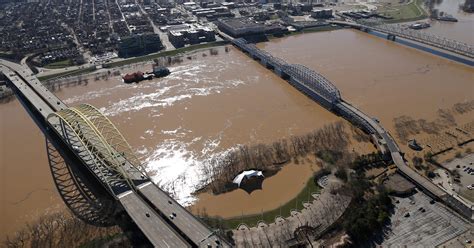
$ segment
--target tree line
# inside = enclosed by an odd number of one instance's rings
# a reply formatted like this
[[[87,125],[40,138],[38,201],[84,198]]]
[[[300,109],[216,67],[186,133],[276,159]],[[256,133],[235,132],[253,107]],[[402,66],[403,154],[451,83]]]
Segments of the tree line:
[[[204,174],[208,175],[205,190],[209,189],[215,194],[223,193],[237,188],[232,182],[233,178],[242,171],[252,169],[262,170],[267,177],[273,175],[286,163],[292,161],[298,164],[298,158],[304,157],[310,154],[319,155],[328,153],[333,154],[338,154],[345,150],[344,154],[348,154],[347,150],[350,143],[349,138],[349,134],[346,130],[346,124],[341,122],[325,125],[326,126],[305,135],[294,136],[276,141],[271,144],[259,144],[250,146],[246,145],[242,145],[235,149],[218,158],[214,158],[204,165],[202,169]],[[363,134],[352,129],[353,136],[360,140],[367,140],[368,138]]]
[[[88,243],[92,240],[100,240],[109,238],[117,234],[121,233],[121,231],[117,226],[106,228],[92,226],[75,217],[70,213],[66,211],[46,214],[42,216],[34,222],[28,224],[11,237],[7,237],[2,246],[13,248],[28,247],[77,247]],[[127,241],[122,240],[121,243],[126,245]]]

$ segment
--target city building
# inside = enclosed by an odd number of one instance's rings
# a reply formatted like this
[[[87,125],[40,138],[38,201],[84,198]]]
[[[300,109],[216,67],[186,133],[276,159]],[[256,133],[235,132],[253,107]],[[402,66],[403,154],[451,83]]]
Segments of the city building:
[[[245,17],[240,18],[221,19],[217,21],[218,28],[225,33],[233,37],[243,37],[256,36],[268,34],[273,34],[278,35],[287,32],[287,28],[278,23],[266,24],[261,23],[263,22],[256,22],[255,20]]]
[[[311,13],[311,17],[315,19],[323,19],[332,18],[333,16],[333,10],[331,9],[320,9],[316,10],[312,10]]]
[[[147,33],[149,34],[134,35],[124,38],[120,42],[118,46],[118,55],[123,58],[130,57],[139,56],[159,51],[159,50],[163,49],[163,46],[160,39],[159,40],[159,35],[151,33]]]
[[[167,27],[169,41],[176,47],[182,47],[188,44],[198,44],[202,42],[208,42],[216,40],[215,36],[215,32],[211,28],[203,26],[196,24],[183,24],[179,25],[175,25]]]
[[[252,20],[248,18],[233,18],[229,19],[217,20],[217,25],[220,30],[234,37],[240,37],[259,34],[263,34],[265,31],[265,26]]]

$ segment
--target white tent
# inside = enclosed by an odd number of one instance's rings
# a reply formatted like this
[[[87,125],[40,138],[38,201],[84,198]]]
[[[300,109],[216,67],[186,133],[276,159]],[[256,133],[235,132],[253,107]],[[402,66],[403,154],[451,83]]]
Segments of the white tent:
[[[264,177],[262,171],[252,170],[247,170],[249,171],[244,171],[239,174],[233,179],[233,183],[238,184],[239,188],[243,179],[245,178],[247,179],[253,177],[260,177],[260,176]]]

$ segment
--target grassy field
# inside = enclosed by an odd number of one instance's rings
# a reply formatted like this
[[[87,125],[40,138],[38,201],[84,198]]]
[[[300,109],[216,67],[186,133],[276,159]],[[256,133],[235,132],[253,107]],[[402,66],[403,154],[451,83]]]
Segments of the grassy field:
[[[308,197],[311,202],[313,199],[311,195],[313,193],[319,193],[321,189],[316,183],[314,177],[311,177],[308,181],[305,187],[296,197],[289,201],[285,204],[276,209],[264,212],[260,214],[251,215],[222,220],[223,224],[228,228],[236,229],[241,223],[244,223],[250,227],[252,226],[256,226],[258,222],[263,221],[266,223],[270,223],[275,221],[275,218],[279,216],[286,217],[290,216],[291,210],[296,209],[300,210],[304,208],[303,203],[308,201]]]
[[[44,68],[51,69],[57,69],[67,67],[72,65],[72,61],[70,59],[66,59],[66,60],[59,61],[45,65]]]
[[[378,13],[388,17],[394,18],[386,21],[390,23],[403,22],[414,21],[426,18],[428,15],[422,6],[424,0],[411,0],[411,2],[407,4],[387,6],[379,7]]]
[[[135,63],[147,61],[152,60],[156,58],[167,56],[172,56],[194,50],[212,47],[227,44],[227,41],[217,41],[215,42],[210,42],[210,43],[194,45],[186,47],[180,48],[174,50],[161,52],[157,53],[134,58],[128,59],[121,61],[108,63],[104,65],[104,68],[110,68],[122,66]]]

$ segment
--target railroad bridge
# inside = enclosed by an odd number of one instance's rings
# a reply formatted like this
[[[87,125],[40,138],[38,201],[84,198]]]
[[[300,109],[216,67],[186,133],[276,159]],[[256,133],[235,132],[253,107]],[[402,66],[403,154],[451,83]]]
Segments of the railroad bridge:
[[[386,24],[370,26],[353,22],[341,21],[330,21],[330,23],[343,26],[351,27],[366,32],[374,31],[385,34],[387,39],[395,41],[397,36],[405,39],[410,40],[434,47],[464,56],[473,60],[474,56],[474,47],[466,43],[442,37],[437,36],[429,33],[417,30],[410,29],[397,24],[388,25]]]
[[[155,185],[120,132],[111,121],[93,106],[86,104],[69,107],[43,86],[30,69],[8,61],[0,60],[0,73],[45,136],[48,159],[53,179],[62,199],[75,216],[89,224],[102,227],[118,225],[130,236],[132,243],[140,247],[231,247],[228,243],[189,212],[165,192]]]

